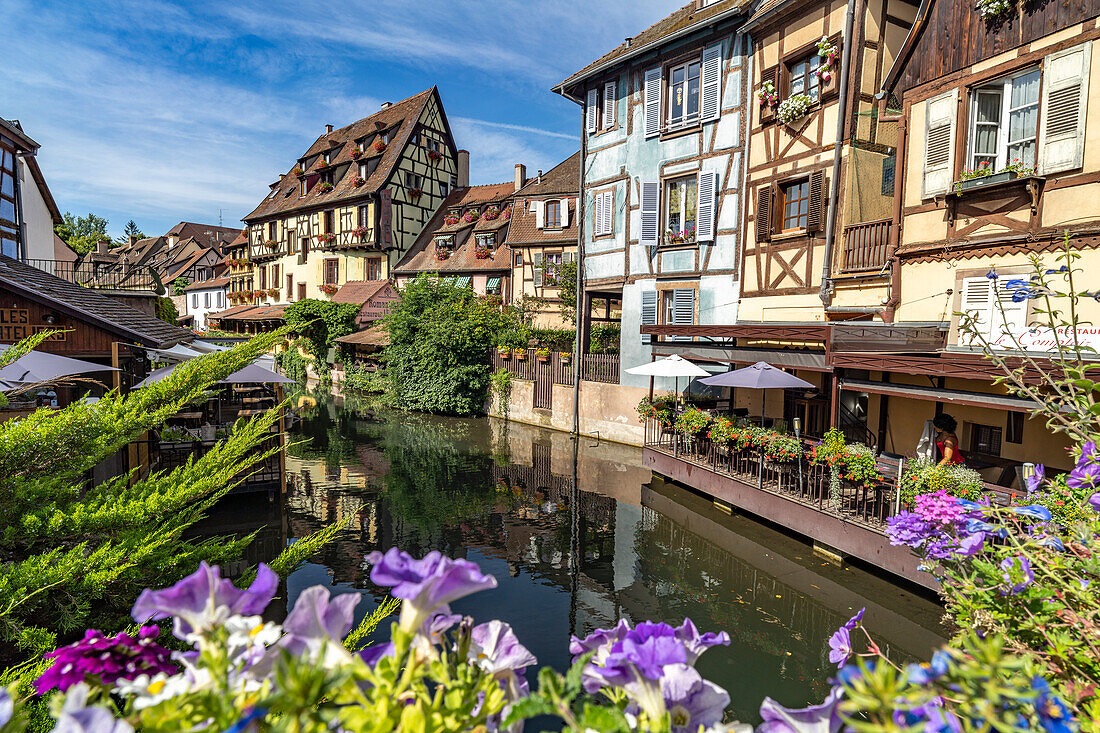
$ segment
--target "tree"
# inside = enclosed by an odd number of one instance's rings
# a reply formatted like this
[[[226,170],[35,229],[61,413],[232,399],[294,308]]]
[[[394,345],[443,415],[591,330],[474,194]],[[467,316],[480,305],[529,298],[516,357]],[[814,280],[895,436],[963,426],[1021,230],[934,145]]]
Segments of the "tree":
[[[573,261],[557,266],[554,276],[559,290],[560,301],[559,305],[562,316],[568,323],[576,323],[576,303],[578,267],[575,258]]]
[[[178,323],[179,314],[175,305],[171,299],[167,297],[158,297],[154,303],[155,312],[154,313],[155,317],[161,320],[174,325]]]
[[[141,231],[133,219],[127,222],[122,234],[114,241],[119,245],[125,245],[129,243],[132,236],[138,240],[144,239],[146,235]]]
[[[526,345],[529,331],[508,309],[501,309],[499,299],[476,296],[471,290],[423,273],[410,283],[385,320],[391,342],[382,353],[388,397],[397,407],[441,414],[475,414],[483,411],[490,377],[489,349],[499,345]]]
[[[295,302],[286,308],[284,318],[287,325],[305,340],[307,350],[313,358],[318,374],[323,376],[329,373],[328,350],[336,347],[336,339],[355,332],[356,328],[355,320],[360,307],[355,304],[330,302],[314,299],[303,299]]]
[[[80,255],[86,254],[94,250],[100,241],[110,242],[111,239],[107,232],[108,219],[89,213],[85,216],[78,217],[69,212],[65,212],[62,223],[55,225],[55,233],[72,249]]]

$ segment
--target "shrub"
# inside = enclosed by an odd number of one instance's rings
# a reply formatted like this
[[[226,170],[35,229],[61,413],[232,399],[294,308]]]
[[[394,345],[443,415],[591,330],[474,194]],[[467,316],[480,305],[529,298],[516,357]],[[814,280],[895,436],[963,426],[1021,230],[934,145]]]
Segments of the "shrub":
[[[922,494],[944,491],[950,495],[974,501],[978,500],[983,494],[983,484],[981,476],[978,472],[959,464],[940,466],[933,460],[919,457],[907,460],[903,469],[901,488],[901,498],[904,505],[911,507],[916,496]]]
[[[357,363],[353,363],[344,365],[344,388],[359,392],[370,393],[383,392],[383,379],[381,374],[376,370],[369,369],[364,365]]]
[[[621,329],[620,324],[596,324],[591,327],[590,340],[590,353],[619,353],[620,347],[620,337]]]
[[[691,407],[678,415],[675,422],[677,431],[687,435],[695,435],[700,433],[706,429],[711,422],[712,418],[706,413],[696,407]]]
[[[313,357],[315,368],[319,376],[326,376],[329,370],[328,355],[330,349],[335,349],[337,345],[336,339],[355,332],[356,328],[355,319],[361,306],[348,303],[338,303],[313,299],[303,299],[290,304],[283,313],[286,324],[304,339],[308,353]]]
[[[645,422],[650,419],[655,420],[663,427],[672,427],[674,418],[675,397],[670,396],[657,396],[651,399],[647,396],[642,398],[637,407],[640,422]]]

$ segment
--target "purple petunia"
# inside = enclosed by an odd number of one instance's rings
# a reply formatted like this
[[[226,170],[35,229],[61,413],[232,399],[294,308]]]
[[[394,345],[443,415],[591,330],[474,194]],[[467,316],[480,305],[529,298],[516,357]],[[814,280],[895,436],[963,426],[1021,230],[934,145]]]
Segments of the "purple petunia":
[[[83,639],[44,655],[44,658],[55,660],[49,669],[35,681],[36,690],[40,695],[52,689],[66,690],[90,677],[108,686],[120,679],[131,680],[143,674],[151,676],[160,673],[173,674],[178,670],[171,660],[171,652],[155,642],[160,630],[157,626],[142,626],[136,639],[125,633],[108,638],[95,629],[86,631]]]
[[[407,632],[415,632],[432,613],[449,603],[476,592],[497,587],[497,580],[492,576],[482,573],[477,564],[466,560],[449,558],[434,550],[420,560],[396,548],[392,548],[384,554],[375,550],[365,559],[372,564],[371,579],[376,585],[393,587],[392,595],[405,601],[402,608],[400,624]]]
[[[1032,494],[1040,488],[1045,480],[1045,466],[1042,464],[1035,464],[1033,474],[1028,477],[1026,484],[1028,495]]]
[[[731,641],[727,631],[701,633],[690,619],[685,618],[682,624],[674,629],[676,638],[683,642],[688,655],[687,664],[693,664],[703,652],[712,647],[720,645],[729,646]]]
[[[730,703],[730,697],[726,691],[717,685],[703,679],[693,667],[684,664],[670,666],[661,681],[660,688],[670,719],[672,733],[695,733],[722,720],[725,708]]]
[[[904,545],[915,549],[920,547],[928,540],[930,531],[930,524],[916,514],[908,511],[902,511],[887,519],[887,535],[892,545]]]
[[[1029,561],[1026,557],[1019,556],[1011,558],[1006,558],[1000,563],[1004,585],[1002,593],[1008,595],[1017,595],[1031,585],[1034,580],[1034,574]]]
[[[1093,511],[1100,513],[1100,492],[1096,492],[1091,495],[1087,501],[1088,504]]]
[[[815,733],[836,733],[841,729],[842,721],[838,707],[842,694],[842,688],[834,687],[826,698],[823,703],[802,709],[791,710],[780,705],[770,697],[766,697],[760,708],[760,716],[763,720],[762,724],[756,728],[756,733],[801,733],[813,731]]]
[[[537,663],[536,657],[525,647],[521,644],[509,624],[496,620],[478,625],[472,629],[469,656],[470,661],[499,681],[509,701],[513,701],[528,694],[527,683],[523,676],[526,668]]]
[[[1070,473],[1067,479],[1067,486],[1078,491],[1095,488],[1100,480],[1100,459],[1095,442],[1089,441],[1082,446],[1081,454],[1074,469]]]
[[[276,645],[296,656],[305,656],[333,663],[346,659],[347,653],[342,641],[350,631],[354,618],[354,609],[362,597],[356,593],[342,594],[332,599],[329,590],[319,585],[308,588],[301,593],[283,624],[284,635]]]
[[[228,579],[221,577],[219,568],[200,561],[199,569],[169,588],[158,590],[145,589],[139,596],[132,609],[132,617],[137,623],[174,617],[174,634],[182,640],[192,633],[201,633],[232,615],[251,616],[261,614],[275,595],[279,580],[278,575],[265,564],[259,565],[256,579],[248,589],[239,589]]]
[[[687,651],[683,642],[676,637],[675,629],[666,623],[643,622],[627,633],[621,641],[614,645],[605,662],[605,673],[610,680],[617,680],[622,684],[640,675],[651,680],[660,680],[664,666],[671,664],[682,664],[687,662]]]
[[[859,611],[850,618],[842,627],[850,631],[855,629],[857,625],[861,622],[865,614],[866,608],[862,607]]]

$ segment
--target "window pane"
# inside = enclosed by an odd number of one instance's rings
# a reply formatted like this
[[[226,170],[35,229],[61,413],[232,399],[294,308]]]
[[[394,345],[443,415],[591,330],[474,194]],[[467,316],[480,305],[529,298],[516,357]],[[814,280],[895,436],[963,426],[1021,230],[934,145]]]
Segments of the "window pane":
[[[681,120],[684,114],[685,94],[685,86],[683,81],[673,86],[672,93],[671,118],[675,120]]]
[[[13,201],[11,200],[0,198],[0,219],[5,219],[14,222],[15,220],[15,206]]]
[[[17,256],[17,246],[15,241],[10,239],[0,239],[0,254],[14,258]]]
[[[1035,161],[1036,141],[1033,139],[1010,145],[1008,149],[1008,161],[1010,164],[1017,161],[1025,167],[1034,167]]]
[[[1016,108],[1027,105],[1038,103],[1039,99],[1039,81],[1040,77],[1039,70],[1037,69],[1027,74],[1019,77],[1012,81],[1011,102],[1011,107]]]
[[[0,193],[14,198],[14,179],[12,175],[6,172],[0,171]]]
[[[685,198],[684,213],[685,229],[691,228],[695,228],[696,218],[697,188],[697,180],[693,178],[686,181],[684,197]]]
[[[807,63],[801,62],[792,67],[790,73],[790,94],[793,95],[805,91],[805,79]]]
[[[699,75],[700,71],[700,65],[697,61],[689,66],[687,96],[687,114],[690,116],[698,115],[699,109],[700,79]]]

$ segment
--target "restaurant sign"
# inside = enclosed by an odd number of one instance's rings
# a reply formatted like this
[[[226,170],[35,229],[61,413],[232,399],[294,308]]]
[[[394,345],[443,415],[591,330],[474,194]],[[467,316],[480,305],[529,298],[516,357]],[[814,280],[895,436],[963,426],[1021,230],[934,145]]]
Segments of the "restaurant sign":
[[[30,310],[14,308],[0,308],[0,342],[16,342],[38,333],[57,328],[57,326],[41,323],[31,323]],[[46,341],[65,341],[67,335],[63,332],[54,334],[48,337]]]
[[[1073,349],[1075,344],[1089,353],[1100,353],[1100,327],[1088,326],[1078,326],[1075,331],[1066,325],[1055,329],[1044,327],[1016,330],[1010,333],[1003,333],[992,341],[993,347],[1001,349],[1021,349],[1034,352],[1058,352],[1059,346],[1063,349]]]

